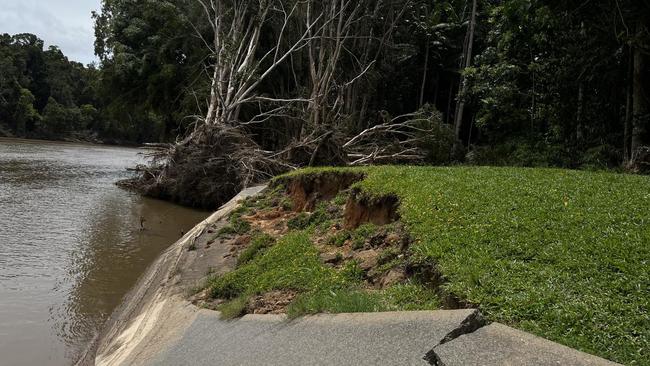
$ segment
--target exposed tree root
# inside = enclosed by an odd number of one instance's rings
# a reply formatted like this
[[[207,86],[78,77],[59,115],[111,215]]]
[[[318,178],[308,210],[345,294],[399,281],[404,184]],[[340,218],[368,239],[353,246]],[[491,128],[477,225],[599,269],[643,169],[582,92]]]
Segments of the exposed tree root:
[[[291,167],[280,160],[269,157],[269,153],[264,151],[242,130],[230,127],[210,128],[205,127],[192,133],[192,137],[168,148],[159,148],[152,154],[153,160],[149,166],[140,166],[136,169],[141,173],[137,178],[120,182],[120,186],[136,190],[148,196],[176,201],[182,204],[209,209],[217,207],[231,198],[245,187],[264,181],[278,174],[288,171]]]

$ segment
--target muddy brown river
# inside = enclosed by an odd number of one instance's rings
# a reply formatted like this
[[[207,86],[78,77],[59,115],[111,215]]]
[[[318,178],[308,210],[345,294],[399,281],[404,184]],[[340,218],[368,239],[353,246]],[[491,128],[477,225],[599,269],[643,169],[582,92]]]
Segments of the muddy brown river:
[[[138,149],[6,139],[0,139],[0,365],[70,365],[83,350],[137,279],[159,254],[192,227],[206,217],[208,213],[188,209],[165,202],[143,198],[114,186],[115,181],[130,176],[126,169],[144,160]]]

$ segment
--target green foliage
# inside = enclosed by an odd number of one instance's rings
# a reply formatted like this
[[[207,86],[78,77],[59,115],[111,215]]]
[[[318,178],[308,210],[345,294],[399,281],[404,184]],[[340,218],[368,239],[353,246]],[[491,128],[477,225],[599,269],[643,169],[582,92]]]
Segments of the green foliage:
[[[233,319],[245,315],[246,307],[248,302],[248,298],[244,296],[241,296],[226,302],[218,306],[217,309],[220,312],[223,319]]]
[[[239,255],[238,260],[238,267],[249,262],[256,256],[261,254],[267,248],[273,245],[275,241],[275,239],[267,234],[257,234],[252,238],[249,246]]]
[[[33,126],[41,120],[41,117],[34,107],[35,98],[29,89],[20,88],[19,92],[20,94],[13,117],[16,124],[15,131],[19,136],[25,136],[27,132],[28,126]]]
[[[540,167],[563,166],[571,166],[573,155],[559,144],[549,144],[545,142],[531,142],[524,139],[516,139],[503,144],[497,144],[490,146],[481,146],[473,148],[466,156],[467,164],[478,165],[509,166]]]
[[[94,67],[85,67],[78,63],[68,60],[58,48],[54,46],[44,49],[43,41],[31,34],[20,34],[14,35],[0,34],[0,68],[3,72],[0,76],[0,126],[7,128],[19,137],[44,138],[63,138],[75,133],[103,133],[100,113],[96,110],[100,103],[92,85],[97,81],[98,73]]]
[[[288,228],[294,230],[303,230],[309,228],[313,228],[326,223],[332,218],[332,215],[327,212],[327,202],[322,202],[317,205],[314,211],[310,213],[302,212],[297,215],[289,220],[288,219],[287,226]]]
[[[301,230],[305,229],[309,226],[310,218],[310,214],[303,212],[299,213],[299,214],[287,221],[287,226],[289,229],[296,230]]]
[[[255,256],[250,262],[223,276],[210,281],[209,286],[213,297],[229,299],[241,296],[248,296],[278,289],[290,289],[306,291],[334,288],[344,286],[347,282],[345,278],[333,269],[324,266],[320,261],[317,250],[311,243],[306,232],[292,232],[280,239],[277,244],[271,247],[260,256]]]
[[[423,138],[421,146],[427,153],[426,162],[430,164],[439,165],[448,164],[461,158],[455,150],[457,143],[454,131],[451,126],[443,123],[441,114],[432,106],[427,104],[420,109],[414,117],[417,121],[417,127],[423,131],[427,131],[421,137]]]
[[[221,311],[223,317],[230,318],[242,315],[251,296],[274,290],[295,290],[301,294],[288,307],[288,312],[291,317],[318,312],[348,312],[415,309],[435,309],[438,303],[433,293],[418,285],[401,285],[376,292],[371,292],[358,288],[363,281],[364,273],[355,261],[349,261],[339,270],[324,266],[319,259],[319,253],[309,240],[309,233],[302,231],[294,231],[279,239],[275,245],[269,247],[270,238],[261,236],[253,240],[251,247],[267,248],[250,255],[248,260],[241,262],[237,269],[220,277],[214,277],[207,282],[212,297],[228,300],[217,309]]]
[[[489,319],[506,323],[561,343],[620,362],[646,364],[650,340],[647,335],[647,293],[650,268],[645,261],[650,255],[650,226],[646,224],[650,203],[650,181],[648,177],[607,173],[549,169],[456,167],[450,168],[366,167],[367,178],[356,185],[370,195],[396,194],[400,199],[400,217],[416,241],[411,248],[413,260],[435,264],[447,280],[444,290],[470,303],[478,304]],[[410,298],[404,294],[394,294],[398,298]]]
[[[64,135],[77,126],[72,126],[77,116],[77,110],[67,108],[57,102],[54,98],[50,97],[46,106],[43,112],[42,124],[37,127],[43,135]]]
[[[628,67],[630,61],[626,41],[631,34],[624,35],[617,30],[648,16],[650,9],[630,1],[602,2],[586,8],[577,3],[516,0],[508,0],[489,6],[489,16],[484,22],[487,32],[484,45],[476,56],[475,66],[464,71],[471,89],[464,98],[474,107],[477,128],[481,135],[477,141],[489,150],[476,153],[481,161],[503,160],[502,165],[514,161],[517,165],[579,167],[617,166],[621,164],[627,87],[631,86]],[[650,38],[636,34],[636,46],[647,47]],[[611,150],[604,156],[597,152],[606,149]],[[523,145],[523,149],[513,148],[517,144]],[[494,156],[485,160],[486,153]],[[517,156],[509,155],[513,150]]]
[[[433,310],[440,309],[441,305],[438,295],[434,290],[418,284],[398,284],[382,291],[386,310],[399,311],[428,310]]]
[[[339,206],[345,205],[348,199],[349,193],[344,191],[339,193],[338,193],[336,197],[332,200],[332,203]]]
[[[328,238],[328,244],[333,246],[342,247],[345,243],[347,240],[351,238],[351,235],[349,231],[345,230],[341,231],[340,231],[333,235]]]
[[[206,57],[208,52],[200,38],[196,36],[197,29],[207,37],[209,26],[204,19],[204,14],[199,4],[195,2],[148,0],[143,1],[103,0],[101,12],[93,14],[96,35],[95,50],[101,61],[101,82],[99,86],[106,107],[105,111],[112,121],[111,133],[130,135],[133,140],[144,141],[172,140],[176,133],[182,133],[191,121],[186,117],[199,114],[196,101],[204,99],[209,91],[207,78],[202,76],[203,69],[209,62]]]
[[[336,290],[332,291],[316,291],[307,293],[300,296],[291,304],[287,310],[287,315],[291,318],[295,318],[307,314],[312,314],[325,312],[334,313],[374,312],[382,309],[379,297],[375,294],[357,290]]]
[[[246,234],[250,231],[251,227],[250,223],[242,218],[240,215],[233,215],[230,219],[228,225],[220,229],[217,234],[218,237],[229,235],[242,235]]]
[[[378,230],[377,226],[371,223],[367,223],[360,226],[351,233],[352,247],[355,250],[363,248],[367,240],[372,236],[376,234]]]
[[[388,264],[397,259],[400,253],[400,251],[396,248],[387,248],[381,252],[378,258],[378,263],[379,265],[383,265]]]
[[[351,260],[346,262],[343,267],[340,271],[341,275],[350,281],[355,282],[361,282],[365,275],[364,271],[360,268],[359,263],[355,260]]]
[[[307,314],[312,314],[325,312],[332,313],[344,313],[390,311],[435,310],[440,308],[440,302],[435,292],[416,284],[397,285],[380,291],[365,291],[353,288],[341,290],[308,292],[299,296],[289,307],[287,311],[289,317],[293,318]]]
[[[618,167],[622,158],[619,151],[613,146],[605,144],[598,146],[586,150],[582,156],[581,167],[584,169],[598,170],[599,169],[614,169]]]

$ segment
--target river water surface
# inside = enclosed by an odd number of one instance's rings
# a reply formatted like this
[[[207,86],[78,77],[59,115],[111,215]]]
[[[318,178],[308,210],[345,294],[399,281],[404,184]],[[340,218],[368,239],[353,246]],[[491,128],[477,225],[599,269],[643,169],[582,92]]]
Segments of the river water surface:
[[[94,336],[112,311],[146,268],[164,250],[208,214],[164,202],[143,198],[115,187],[114,182],[130,175],[125,169],[143,161],[138,149],[20,140],[0,139],[0,365],[70,365]]]

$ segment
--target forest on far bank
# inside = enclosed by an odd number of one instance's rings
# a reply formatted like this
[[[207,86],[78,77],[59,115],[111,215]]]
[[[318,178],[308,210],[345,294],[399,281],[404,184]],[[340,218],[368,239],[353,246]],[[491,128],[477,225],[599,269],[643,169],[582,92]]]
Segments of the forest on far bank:
[[[44,47],[44,41],[32,34],[24,33],[14,35],[0,34],[0,136],[56,140],[77,140],[93,142],[130,143],[149,141],[157,141],[160,137],[148,126],[135,120],[120,121],[106,114],[104,90],[101,79],[102,70],[93,64],[85,66],[81,63],[69,60],[57,46]]]
[[[57,47],[43,48],[43,41],[30,34],[0,36],[0,128],[16,136],[55,138],[82,131],[104,138],[142,142],[186,142],[202,134],[200,126],[211,125],[210,129],[236,128],[245,138],[239,142],[263,152],[276,152],[288,166],[393,163],[440,164],[455,163],[591,168],[646,167],[650,137],[650,5],[643,1],[625,0],[573,1],[503,0],[356,0],[166,0],[104,0],[101,12],[94,13],[98,66],[85,66],[68,60]]]

